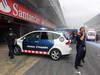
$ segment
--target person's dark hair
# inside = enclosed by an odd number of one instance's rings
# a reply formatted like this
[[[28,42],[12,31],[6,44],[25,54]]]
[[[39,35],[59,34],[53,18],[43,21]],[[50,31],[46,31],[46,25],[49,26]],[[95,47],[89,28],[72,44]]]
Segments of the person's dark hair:
[[[81,32],[81,29],[84,29],[84,27],[81,27],[80,30]]]
[[[8,28],[8,33],[13,33],[13,28],[9,27],[11,28]]]
[[[9,31],[12,31],[12,28],[9,28]]]

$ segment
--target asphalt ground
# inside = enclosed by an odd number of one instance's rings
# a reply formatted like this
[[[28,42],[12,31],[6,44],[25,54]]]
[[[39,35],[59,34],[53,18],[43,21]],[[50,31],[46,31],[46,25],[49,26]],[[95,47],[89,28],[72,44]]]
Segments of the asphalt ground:
[[[76,54],[75,45],[72,45],[72,50],[73,48],[72,55],[68,56],[63,56],[60,60],[56,61],[52,60],[49,56],[37,55],[24,55],[26,54],[19,56],[15,56],[15,59],[11,60],[10,58],[9,60],[8,53],[8,49],[7,45],[0,45],[0,75],[79,75],[79,74],[76,73],[76,69],[74,67],[75,56]],[[100,75],[100,47],[94,46],[94,44],[88,43],[87,43],[87,54],[85,60],[85,64],[82,65],[84,66],[79,68],[79,69],[81,73],[80,75],[95,75]]]
[[[23,74],[26,75],[100,75],[100,48],[97,47],[91,44],[87,43],[87,54],[85,60],[85,64],[82,65],[84,66],[79,68],[79,69],[81,73],[79,74],[76,73],[76,69],[74,68],[75,54],[76,54],[75,45],[72,46],[73,50],[72,55],[70,56],[66,56],[62,57],[59,61],[54,61],[50,59],[50,58],[46,56],[42,56],[42,59],[28,70],[28,71]]]
[[[9,59],[8,54],[8,50],[9,52],[8,46],[5,44],[0,44],[0,75],[23,75],[23,73],[27,71],[29,68],[30,70],[30,67],[34,65],[36,63],[41,59],[41,57],[36,55],[28,55],[24,54],[20,56],[15,56],[15,58],[13,59]]]

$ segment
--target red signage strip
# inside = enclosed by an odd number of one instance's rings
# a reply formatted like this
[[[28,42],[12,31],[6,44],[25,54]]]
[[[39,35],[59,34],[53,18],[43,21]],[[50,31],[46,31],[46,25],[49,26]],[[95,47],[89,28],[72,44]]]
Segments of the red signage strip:
[[[56,26],[47,20],[40,16],[39,16],[35,13],[30,10],[21,4],[19,3],[15,0],[0,0],[0,13],[7,15],[9,15],[20,19],[28,21],[34,23],[38,24],[52,28],[55,28]]]

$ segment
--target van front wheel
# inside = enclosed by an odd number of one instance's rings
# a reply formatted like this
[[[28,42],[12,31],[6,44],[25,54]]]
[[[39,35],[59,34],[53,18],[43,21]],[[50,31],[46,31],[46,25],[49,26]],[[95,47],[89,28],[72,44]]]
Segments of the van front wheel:
[[[19,46],[15,46],[14,53],[16,55],[21,55],[21,48]]]

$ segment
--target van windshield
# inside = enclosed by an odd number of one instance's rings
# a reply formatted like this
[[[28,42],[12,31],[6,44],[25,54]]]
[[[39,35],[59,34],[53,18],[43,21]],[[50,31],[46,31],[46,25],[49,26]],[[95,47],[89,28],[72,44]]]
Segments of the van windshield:
[[[91,36],[95,36],[97,34],[94,32],[89,32],[88,35]]]
[[[70,39],[70,34],[69,36],[68,32],[63,32],[64,37],[68,40]]]

